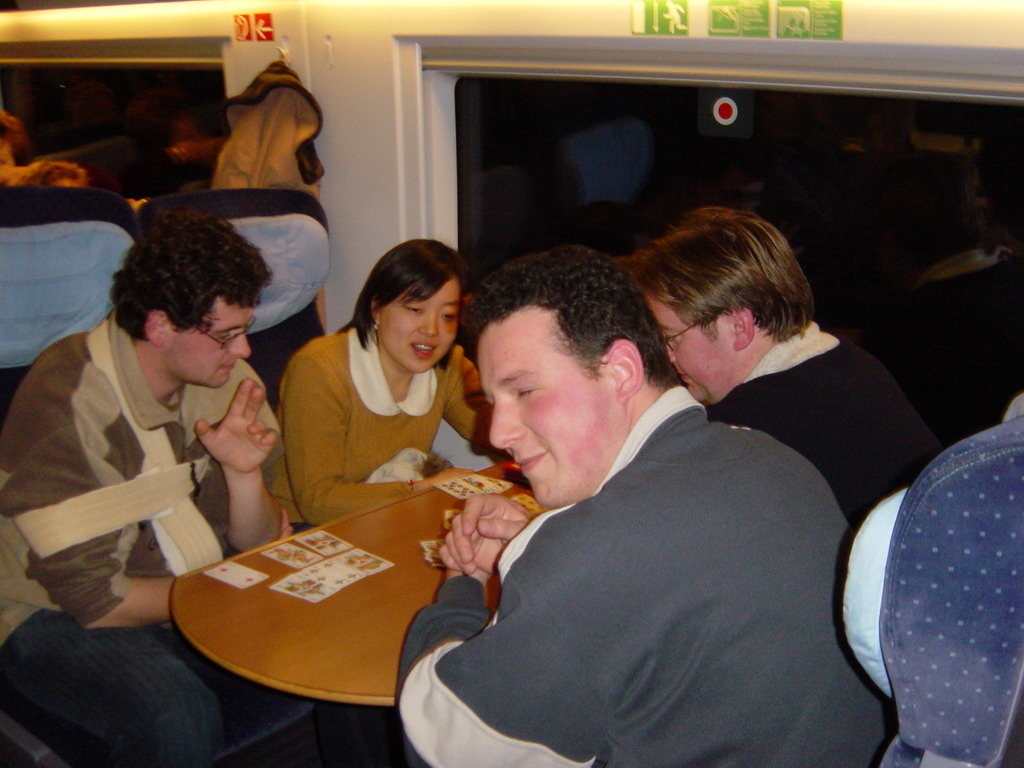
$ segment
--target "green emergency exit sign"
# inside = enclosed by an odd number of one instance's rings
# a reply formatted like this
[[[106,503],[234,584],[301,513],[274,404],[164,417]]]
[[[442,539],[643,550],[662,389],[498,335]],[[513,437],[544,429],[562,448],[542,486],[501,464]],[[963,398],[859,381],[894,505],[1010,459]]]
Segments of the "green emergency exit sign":
[[[841,40],[843,28],[843,0],[778,0],[776,11],[776,37],[782,39],[835,40]]]
[[[633,34],[649,35],[664,35],[689,36],[689,11],[688,0],[632,0],[632,28]]]
[[[691,18],[690,0],[629,0],[632,11],[632,34],[639,35],[690,36],[693,21],[699,26],[694,36],[768,38],[774,34],[776,39],[843,40],[844,0],[696,0],[696,19]]]
[[[708,15],[708,36],[729,37],[761,37],[766,38],[770,36],[770,15],[769,0],[709,0]]]

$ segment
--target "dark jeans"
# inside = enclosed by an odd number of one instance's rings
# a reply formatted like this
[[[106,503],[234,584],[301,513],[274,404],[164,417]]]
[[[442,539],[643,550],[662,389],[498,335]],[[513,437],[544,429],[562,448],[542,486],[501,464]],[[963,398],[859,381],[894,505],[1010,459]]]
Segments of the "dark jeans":
[[[110,745],[113,765],[128,768],[201,768],[211,765],[223,741],[220,702],[204,681],[226,674],[204,660],[168,627],[108,628],[86,630],[67,614],[41,609],[18,627],[0,649],[0,669],[16,689],[39,706],[85,728]]]

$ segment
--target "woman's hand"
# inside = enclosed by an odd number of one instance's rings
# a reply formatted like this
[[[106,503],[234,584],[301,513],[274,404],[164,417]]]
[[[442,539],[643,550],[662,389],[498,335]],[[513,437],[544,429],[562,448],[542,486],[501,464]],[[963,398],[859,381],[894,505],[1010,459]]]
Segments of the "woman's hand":
[[[423,480],[410,484],[414,491],[422,491],[446,482],[457,479],[472,474],[472,470],[463,468],[453,467],[442,471],[428,477]]]

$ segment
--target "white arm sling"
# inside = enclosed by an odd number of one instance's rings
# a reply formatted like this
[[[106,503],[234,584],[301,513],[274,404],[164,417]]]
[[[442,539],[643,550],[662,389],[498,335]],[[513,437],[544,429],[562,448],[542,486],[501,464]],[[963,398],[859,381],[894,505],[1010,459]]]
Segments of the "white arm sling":
[[[209,524],[192,501],[193,476],[202,477],[208,469],[208,457],[194,463],[177,463],[164,428],[145,430],[137,423],[127,402],[115,368],[109,335],[112,330],[109,318],[88,334],[87,344],[94,364],[106,375],[118,399],[122,414],[130,425],[144,452],[143,471],[136,477],[120,484],[105,487],[41,508],[18,515],[14,521],[34,552],[43,557],[143,520],[150,520],[162,553],[172,573],[178,575],[223,559],[221,547]]]

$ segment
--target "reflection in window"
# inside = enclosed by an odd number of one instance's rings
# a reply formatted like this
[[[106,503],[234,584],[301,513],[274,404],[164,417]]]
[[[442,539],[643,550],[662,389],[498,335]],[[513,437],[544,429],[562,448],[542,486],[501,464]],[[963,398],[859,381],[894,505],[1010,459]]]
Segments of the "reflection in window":
[[[459,178],[459,247],[480,277],[516,255],[566,242],[578,242],[612,254],[625,254],[664,232],[687,210],[703,205],[719,205],[756,211],[787,234],[814,289],[819,321],[832,326],[862,327],[865,309],[875,301],[874,233],[867,220],[879,174],[892,160],[922,150],[953,153],[972,161],[988,136],[1024,113],[1019,107],[771,90],[745,92],[754,112],[744,137],[709,134],[700,88],[687,86],[482,78],[462,78],[456,89]],[[988,238],[1005,243],[1009,235],[990,218]]]
[[[76,162],[86,168],[90,184],[137,198],[206,186],[224,134],[222,107],[225,94],[220,71],[152,69],[80,69],[65,67],[13,67],[0,70],[4,108],[23,122],[32,145],[32,156],[37,160]]]

